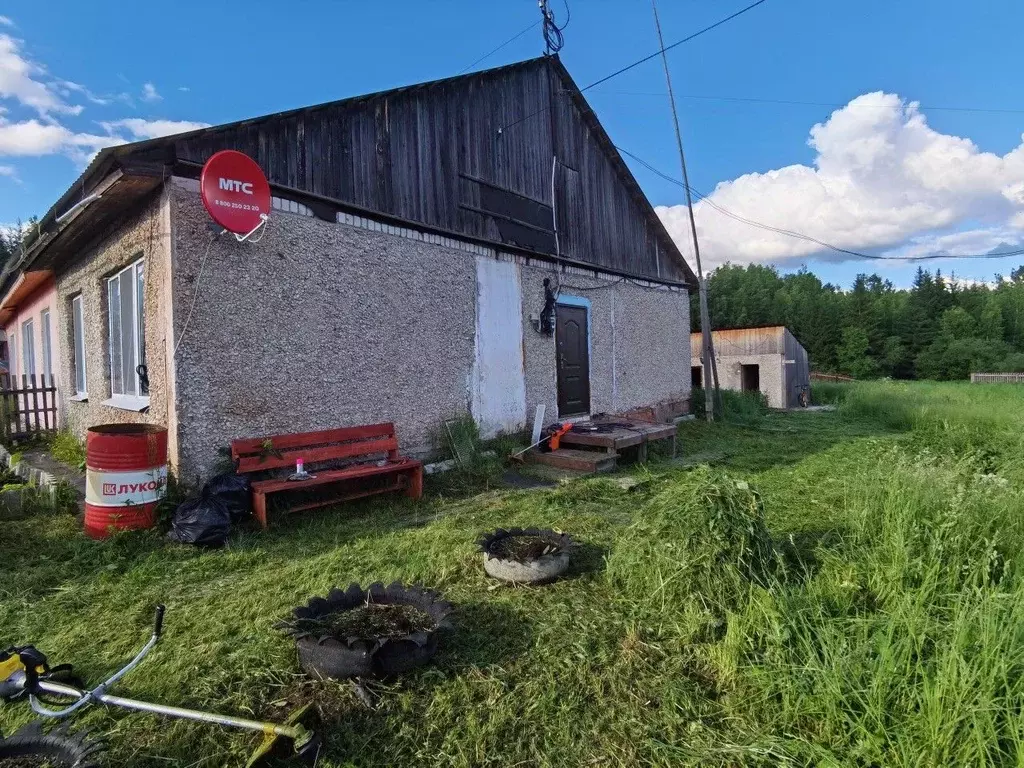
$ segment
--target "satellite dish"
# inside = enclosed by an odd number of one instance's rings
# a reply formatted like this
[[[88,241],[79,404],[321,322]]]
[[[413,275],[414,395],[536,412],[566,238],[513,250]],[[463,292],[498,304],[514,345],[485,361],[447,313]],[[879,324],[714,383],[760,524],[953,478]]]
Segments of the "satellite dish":
[[[233,150],[223,150],[212,155],[203,167],[200,177],[200,190],[203,203],[213,220],[227,231],[234,233],[239,241],[245,240],[267,222],[271,208],[271,194],[269,184],[261,168],[253,159],[241,152]]]

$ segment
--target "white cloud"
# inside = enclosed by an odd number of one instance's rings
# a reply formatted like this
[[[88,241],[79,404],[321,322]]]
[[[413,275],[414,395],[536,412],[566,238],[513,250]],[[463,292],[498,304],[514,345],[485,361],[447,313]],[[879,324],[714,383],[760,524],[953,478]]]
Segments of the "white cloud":
[[[15,26],[13,21],[9,16],[0,15],[0,26],[6,26],[11,27]]]
[[[0,165],[0,176],[5,176],[17,180],[18,176],[17,170],[11,165]]]
[[[72,93],[77,93],[82,95],[92,103],[103,106],[107,106],[111,104],[115,97],[97,95],[83,85],[72,81],[64,80],[57,80],[53,85],[63,97],[69,98]]]
[[[161,120],[147,120],[136,118],[130,118],[121,120],[101,123],[102,127],[109,133],[115,133],[126,130],[134,140],[141,140],[154,138],[186,132],[208,127],[208,123],[188,121]]]
[[[146,82],[143,86],[141,96],[142,100],[148,102],[153,102],[161,100],[162,97],[157,90],[154,84],[150,82]]]
[[[718,185],[709,199],[730,212],[778,228],[794,230],[845,248],[856,250],[880,250],[887,255],[918,255],[935,252],[974,253],[1021,242],[1024,215],[1024,143],[1002,156],[982,151],[968,139],[940,133],[931,128],[915,102],[905,103],[896,95],[877,92],[860,96],[811,129],[809,145],[817,152],[813,166],[793,165],[762,173],[752,173]],[[703,200],[695,205],[702,256],[710,267],[729,261],[737,263],[794,261],[823,251],[820,245],[749,226],[726,216]],[[691,254],[686,206],[659,207],[657,210],[685,254]],[[950,232],[969,225],[974,228],[961,232]]]
[[[57,113],[76,115],[81,112],[82,107],[66,103],[61,97],[58,91],[44,80],[46,73],[45,68],[25,57],[22,52],[20,42],[7,34],[0,34],[0,98],[13,99],[25,106],[33,109],[42,116]]]
[[[25,121],[15,122],[0,120],[0,156],[41,156],[61,153],[81,162],[104,147],[124,143],[124,138],[113,136],[101,136],[83,133],[75,133],[63,126],[53,123],[43,123],[35,119]]]
[[[186,92],[186,93],[190,91],[190,88],[185,86],[180,86],[176,89],[181,92]]]

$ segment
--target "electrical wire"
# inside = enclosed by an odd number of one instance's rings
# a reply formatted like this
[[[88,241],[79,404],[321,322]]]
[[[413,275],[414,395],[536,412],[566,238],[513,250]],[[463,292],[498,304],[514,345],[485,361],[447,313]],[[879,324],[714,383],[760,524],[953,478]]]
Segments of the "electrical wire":
[[[460,75],[464,74],[472,69],[477,65],[502,49],[543,23],[543,19],[532,23],[498,46],[476,60],[458,73]]]
[[[751,226],[798,239],[814,243],[832,251],[864,259],[882,261],[918,261],[944,259],[994,259],[1024,254],[1024,248],[1001,252],[984,254],[936,254],[920,256],[899,256],[889,257],[866,253],[840,247],[801,232],[774,226],[745,217],[728,210],[711,200],[709,196],[690,186],[690,192],[700,200],[707,203],[711,207],[728,217]],[[626,149],[616,145],[617,150],[635,161],[651,172],[663,179],[678,186],[685,188],[685,183],[661,171]]]
[[[581,90],[586,91],[599,85],[659,56],[663,53],[673,49],[730,21],[764,3],[767,0],[755,0],[757,1],[732,14],[698,31],[620,69],[590,84]]]
[[[580,89],[581,92],[585,92],[646,62],[661,55],[663,50],[668,51],[694,39],[722,25],[762,4],[768,0],[757,0],[757,1],[730,15],[712,24],[649,55],[619,69]],[[499,128],[497,132],[500,134],[505,130],[534,117],[548,111],[551,107],[545,107]]]
[[[746,97],[716,96],[688,94],[677,94],[677,98],[697,100],[719,101],[790,106],[807,106],[831,108],[890,109],[904,109],[905,105],[858,104],[774,99]],[[1024,109],[1014,109],[944,106],[917,105],[919,110],[926,111],[947,111],[973,113],[1014,114],[1024,114]],[[665,98],[665,93],[610,90],[603,90],[602,94],[617,95],[629,95]]]
[[[195,287],[191,303],[180,334],[176,342],[172,351],[172,359],[176,357],[176,354],[186,334],[197,300],[202,277],[206,262],[210,252],[212,244],[218,237],[218,234],[211,234],[206,250],[200,264],[200,268],[195,280]]]
[[[545,42],[547,54],[556,54],[561,50],[564,45],[564,39],[563,32],[568,25],[570,18],[570,14],[567,0],[563,0],[566,10],[566,18],[564,23],[560,27],[555,21],[554,13],[548,8],[547,0],[540,0],[540,6],[543,19],[543,35]]]

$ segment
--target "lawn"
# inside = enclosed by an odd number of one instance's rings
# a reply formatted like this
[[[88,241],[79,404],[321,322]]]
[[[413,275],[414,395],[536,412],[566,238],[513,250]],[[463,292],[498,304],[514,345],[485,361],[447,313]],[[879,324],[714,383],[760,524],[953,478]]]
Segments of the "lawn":
[[[49,514],[5,521],[0,546],[0,644],[34,642],[55,662],[73,662],[88,680],[98,680],[122,664],[148,636],[153,605],[167,603],[166,635],[152,655],[117,688],[128,696],[272,717],[303,701],[314,701],[324,721],[324,766],[755,766],[932,766],[1024,765],[1024,589],[1020,554],[1024,549],[1024,388],[996,385],[878,383],[842,390],[836,412],[771,414],[736,425],[692,422],[680,427],[681,458],[542,490],[471,490],[471,484],[445,483],[417,505],[396,498],[286,519],[266,533],[239,531],[226,551],[204,552],[167,544],[158,533],[128,534],[100,544],[81,537],[73,517]],[[413,581],[441,591],[458,608],[435,664],[395,681],[368,683],[376,708],[369,708],[347,683],[311,683],[298,670],[293,646],[272,627],[292,607],[338,584]],[[109,735],[111,765],[214,766],[242,764],[257,740],[243,733],[95,708],[78,720]],[[543,588],[499,587],[485,577],[473,541],[486,529],[536,524],[569,531],[583,543],[568,579]],[[0,705],[0,729],[6,732],[30,718],[22,703]]]

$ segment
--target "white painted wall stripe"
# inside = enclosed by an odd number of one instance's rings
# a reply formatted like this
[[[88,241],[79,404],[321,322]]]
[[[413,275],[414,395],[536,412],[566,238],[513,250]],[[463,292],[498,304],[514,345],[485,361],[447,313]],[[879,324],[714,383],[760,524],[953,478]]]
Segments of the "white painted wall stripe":
[[[487,256],[476,256],[477,281],[475,354],[472,377],[472,413],[484,438],[488,439],[503,431],[517,431],[525,428],[527,419],[522,312],[522,292],[519,267],[511,263],[498,261]]]

